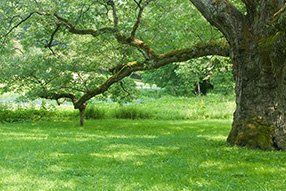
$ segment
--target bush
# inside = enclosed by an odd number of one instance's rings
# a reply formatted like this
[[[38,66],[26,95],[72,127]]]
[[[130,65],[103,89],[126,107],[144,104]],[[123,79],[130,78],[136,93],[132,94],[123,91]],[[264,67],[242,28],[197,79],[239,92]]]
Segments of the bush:
[[[129,103],[129,105],[122,105],[112,102],[98,102],[89,104],[86,110],[86,119],[105,119],[109,118],[126,119],[146,119],[169,120],[186,120],[209,119],[229,119],[232,117],[235,107],[234,96],[232,95],[224,96],[226,95],[209,94],[209,96],[199,96],[187,98],[185,97],[173,97],[167,96],[157,99],[147,97],[143,97],[140,101]],[[11,122],[34,121],[42,119],[46,119],[61,120],[65,119],[69,120],[78,119],[79,115],[78,111],[68,107],[61,108],[46,106],[44,105],[38,109],[32,106],[11,108],[11,106],[8,107],[0,104],[0,122]]]
[[[9,109],[8,106],[2,105],[0,107],[0,122],[14,122],[31,121],[38,120],[44,117],[50,117],[53,113],[54,112],[41,108],[42,109],[26,108],[17,108],[13,110]]]
[[[137,108],[139,107],[131,106],[120,106],[119,108],[115,110],[114,117],[118,119],[148,119],[152,118],[151,114],[144,110]]]
[[[105,117],[105,111],[101,110],[93,105],[92,106],[88,106],[86,109],[85,114],[85,118],[88,119],[104,119]]]

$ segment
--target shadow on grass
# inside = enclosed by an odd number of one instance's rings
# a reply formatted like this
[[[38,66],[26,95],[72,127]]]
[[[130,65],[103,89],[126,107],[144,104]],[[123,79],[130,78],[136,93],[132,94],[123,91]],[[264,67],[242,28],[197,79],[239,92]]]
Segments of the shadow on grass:
[[[72,122],[47,122],[0,125],[0,141],[1,145],[0,160],[0,188],[14,190],[26,189],[31,190],[122,190],[281,190],[285,190],[286,153],[280,152],[269,152],[255,151],[233,147],[228,147],[225,142],[226,137],[230,128],[230,121],[224,120],[194,121],[159,121],[145,120],[141,121],[115,120],[88,121],[86,128],[76,128],[76,124]]]

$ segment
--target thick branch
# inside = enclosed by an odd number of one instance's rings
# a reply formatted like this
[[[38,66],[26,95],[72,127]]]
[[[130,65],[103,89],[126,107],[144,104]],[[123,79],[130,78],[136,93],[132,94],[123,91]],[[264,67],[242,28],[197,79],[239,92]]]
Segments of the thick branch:
[[[41,98],[54,100],[58,100],[63,98],[67,99],[66,98],[71,100],[73,102],[71,103],[76,103],[77,99],[76,98],[73,94],[67,93],[45,93],[47,94],[43,93],[45,94],[40,95]]]
[[[146,60],[143,62],[130,62],[119,67],[113,69],[114,74],[109,78],[105,82],[95,89],[85,94],[76,102],[75,107],[76,109],[93,97],[107,91],[110,86],[135,72],[136,71],[140,71],[156,69],[163,66],[176,62],[180,62],[187,61],[191,59],[210,55],[229,56],[229,47],[227,43],[223,42],[211,42],[204,44],[196,44],[193,48],[178,50],[158,55],[157,59],[150,60]]]
[[[54,14],[55,17],[65,26],[66,26],[69,31],[70,32],[74,34],[85,35],[91,35],[95,37],[106,33],[115,33],[117,30],[115,28],[111,27],[105,27],[97,30],[93,29],[79,29],[77,28],[71,23],[66,19],[62,17],[57,14]]]
[[[253,19],[255,14],[256,14],[257,2],[254,0],[243,0],[241,1],[245,4],[247,11],[248,16],[252,19]]]
[[[243,14],[234,6],[227,0],[190,0],[193,4],[209,22],[221,31],[230,42],[232,42],[236,36],[237,31],[241,31],[242,30],[243,20]]]
[[[154,63],[151,67],[151,69],[155,69],[166,65],[171,63],[178,62],[183,62],[196,58],[212,55],[228,57],[230,53],[229,45],[224,41],[210,41],[212,42],[203,43],[199,43],[194,46],[194,47],[190,48],[173,51],[164,54],[160,54],[157,62]]]

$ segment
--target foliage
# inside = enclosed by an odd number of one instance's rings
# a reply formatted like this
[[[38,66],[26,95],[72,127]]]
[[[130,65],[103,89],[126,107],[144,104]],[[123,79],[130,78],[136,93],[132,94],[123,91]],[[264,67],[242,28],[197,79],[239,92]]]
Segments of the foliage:
[[[67,55],[63,55],[56,57],[47,55],[47,53],[43,52],[39,49],[32,49],[24,56],[16,57],[5,64],[0,73],[2,77],[3,86],[3,90],[7,92],[11,91],[22,94],[23,97],[31,99],[36,99],[40,97],[45,98],[50,98],[50,96],[55,95],[66,94],[66,93],[75,95],[75,99],[80,99],[85,93],[95,88],[105,81],[109,76],[108,72],[102,71],[102,69],[98,63],[96,63],[96,59],[86,60],[82,59],[82,57],[77,58]],[[108,91],[104,93],[103,97],[108,98],[121,103],[135,99],[137,92],[135,88],[135,84],[133,80],[129,78],[125,78],[120,84],[114,86]],[[90,106],[87,112],[87,118],[104,118],[104,112],[99,112]],[[73,100],[62,98],[63,99],[51,98],[57,100],[59,104],[61,104],[66,101],[73,101]],[[6,118],[5,120],[11,121]]]
[[[96,105],[91,105],[89,104],[86,109],[85,112],[85,118],[88,119],[104,119],[106,116],[106,112],[103,110],[96,107]]]
[[[146,59],[142,49],[121,42],[112,35],[106,34],[94,37],[90,35],[70,35],[71,25],[75,26],[80,29],[90,28],[96,29],[107,28],[113,25],[117,25],[112,17],[113,6],[116,6],[116,13],[119,20],[118,29],[123,35],[130,33],[134,28],[139,7],[132,1],[121,1],[110,3],[103,1],[91,1],[87,0],[79,2],[55,1],[48,0],[39,2],[26,0],[20,1],[15,0],[11,1],[4,1],[1,5],[1,12],[3,24],[1,34],[7,55],[0,57],[1,62],[5,63],[1,75],[2,83],[6,83],[9,90],[26,88],[35,97],[57,97],[50,94],[64,95],[72,93],[77,98],[95,89],[110,77],[110,68],[135,60],[140,61]],[[137,32],[140,39],[147,39],[149,46],[161,52],[189,46],[198,42],[218,38],[218,32],[211,28],[209,24],[203,20],[198,11],[186,1],[177,0],[173,2],[161,1],[151,1],[140,21],[140,27]],[[112,97],[118,101],[123,96],[117,91],[117,94]],[[55,15],[63,16],[64,20]],[[186,22],[190,17],[192,22]],[[202,27],[206,28],[202,34]],[[147,33],[144,28],[149,28]],[[194,39],[187,42],[186,39]],[[172,39],[177,39],[176,43]],[[143,3],[148,1],[139,1]]]
[[[148,119],[152,118],[152,113],[148,112],[148,111],[141,108],[135,105],[130,105],[128,106],[122,106],[115,110],[114,115],[115,118],[122,119]]]
[[[192,60],[185,63],[181,63],[177,64],[169,65],[160,69],[155,71],[149,72],[143,75],[144,82],[149,83],[155,84],[160,87],[164,89],[168,94],[178,96],[190,96],[194,94],[198,83],[202,82],[205,80],[210,82],[214,87],[214,92],[218,93],[229,94],[233,93],[234,85],[232,74],[232,69],[228,59],[217,57],[204,57],[198,59]]]
[[[79,98],[83,93],[98,86],[106,80],[109,74],[105,71],[103,69],[99,63],[104,63],[100,61],[101,57],[84,59],[85,55],[82,53],[69,51],[66,55],[60,55],[56,57],[52,56],[46,51],[36,48],[30,48],[24,55],[20,55],[4,62],[5,66],[2,66],[1,74],[2,80],[6,86],[4,89],[12,91],[25,92],[30,96],[34,98],[43,97],[50,94],[73,93]],[[77,58],[73,54],[80,54]]]
[[[139,98],[138,97],[140,93],[138,89],[136,89],[136,85],[135,81],[131,78],[126,78],[124,79],[118,83],[114,84],[107,92],[103,94],[105,98],[109,98],[113,101],[122,104],[126,103],[131,102],[137,98]]]
[[[8,106],[2,105],[0,105],[0,122],[10,122],[8,123],[17,122],[32,121],[36,121],[43,118],[50,118],[54,115],[54,111],[49,109],[43,108],[43,107],[39,109],[31,108],[23,108],[19,107],[14,110],[8,109]]]

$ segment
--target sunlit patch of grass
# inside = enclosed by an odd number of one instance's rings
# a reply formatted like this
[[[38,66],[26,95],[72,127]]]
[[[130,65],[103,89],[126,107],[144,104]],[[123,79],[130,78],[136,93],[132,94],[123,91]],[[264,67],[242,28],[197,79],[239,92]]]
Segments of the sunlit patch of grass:
[[[75,122],[44,121],[35,123],[30,122],[0,125],[0,190],[125,190],[158,190],[162,191],[171,190],[251,190],[286,190],[286,153],[282,152],[250,150],[227,146],[225,140],[230,129],[231,120],[174,121],[134,120],[98,120],[96,121],[87,121],[85,128],[79,128]]]

